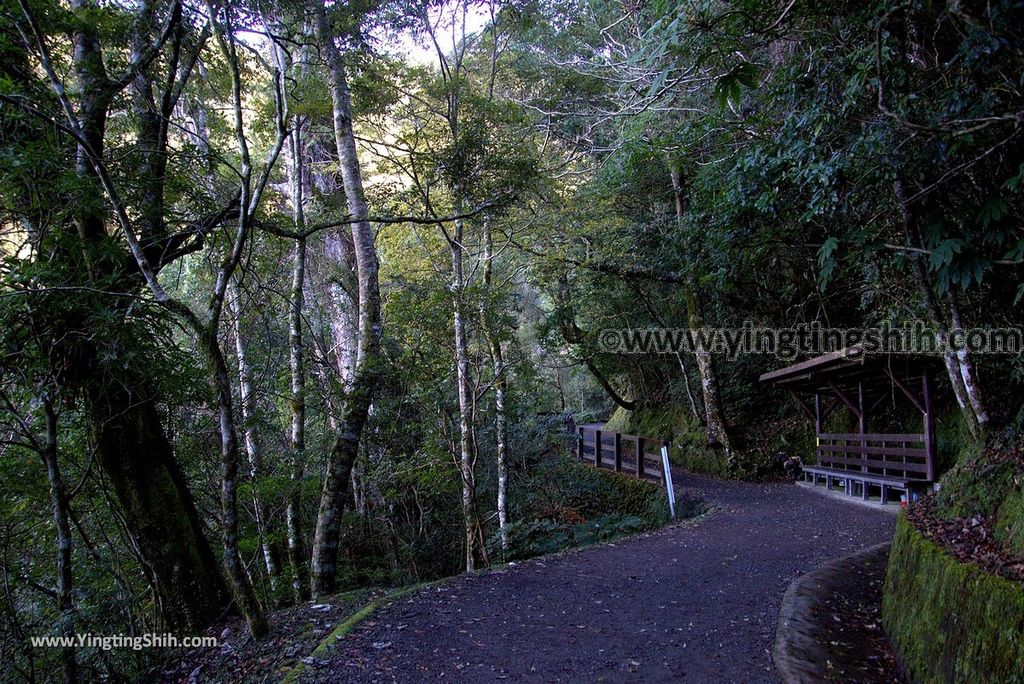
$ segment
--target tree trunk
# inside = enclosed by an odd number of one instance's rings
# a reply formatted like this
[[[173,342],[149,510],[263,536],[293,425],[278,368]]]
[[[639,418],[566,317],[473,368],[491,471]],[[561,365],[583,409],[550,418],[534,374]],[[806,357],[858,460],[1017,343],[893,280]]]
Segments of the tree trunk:
[[[966,395],[977,420],[980,435],[984,436],[989,418],[982,396],[980,386],[976,379],[970,352],[964,347],[956,352]],[[965,330],[960,314],[959,305],[955,291],[949,291],[948,296],[948,301],[953,329]]]
[[[481,303],[481,324],[490,352],[494,377],[495,403],[495,424],[497,455],[497,506],[500,542],[503,552],[507,553],[509,543],[507,527],[508,523],[507,500],[508,458],[508,434],[505,401],[507,378],[501,342],[488,319],[489,300],[493,295],[493,239],[490,224],[485,225],[484,264],[484,273],[485,297]]]
[[[46,399],[44,403],[46,432],[42,455],[47,471],[47,476],[50,492],[52,514],[57,533],[56,582],[56,595],[59,614],[59,633],[66,637],[73,637],[75,630],[75,611],[73,599],[72,550],[72,534],[69,520],[67,496],[58,462],[57,419],[51,399]],[[69,683],[79,680],[74,645],[62,649],[61,656],[65,681]]]
[[[945,320],[940,310],[919,253],[912,250],[909,254],[912,275],[931,323],[935,326],[937,342],[944,347],[943,359],[952,388],[966,426],[973,437],[977,438],[981,437],[981,425],[967,390],[959,358],[946,344],[949,336],[949,331]],[[904,222],[904,236],[907,247],[917,247],[916,232],[916,218],[906,201],[904,189],[901,181],[897,179],[893,183],[894,194]]]
[[[221,502],[223,551],[223,561],[234,596],[253,636],[262,637],[268,630],[268,624],[248,579],[238,548],[237,481],[238,467],[238,448],[234,418],[232,394],[228,369],[217,339],[213,332],[200,336],[200,343],[204,348],[213,371],[215,387],[217,391],[221,446]]]
[[[95,442],[97,462],[109,480],[129,533],[138,549],[160,613],[170,629],[198,632],[222,615],[229,602],[224,582],[201,526],[194,502],[174,457],[152,397],[134,395],[148,380],[135,370],[111,382],[95,350],[85,345],[76,358],[76,367],[84,373],[79,379],[85,396],[87,422]],[[82,131],[76,146],[75,172],[92,193],[83,193],[73,212],[81,257],[69,251],[53,258],[83,259],[86,284],[95,288],[122,269],[121,256],[94,249],[107,239],[104,191],[92,159],[104,159],[106,127],[109,105],[120,89],[108,79],[96,24],[91,14],[96,11],[96,3],[89,0],[70,0],[70,10],[76,15],[71,42],[77,99],[73,115]],[[145,157],[160,153],[160,140],[149,119],[141,122],[143,130],[139,145]],[[147,167],[142,176],[145,185],[163,182],[160,165]],[[161,189],[148,186],[146,196],[162,207]],[[161,221],[147,210],[144,221],[150,229]],[[64,90],[54,81],[55,92]]]
[[[732,452],[732,444],[727,424],[721,404],[719,385],[711,351],[699,348],[694,352],[700,377],[707,432],[710,441],[724,447],[729,456]],[[677,164],[669,161],[669,169],[674,194],[677,223],[681,226],[685,215],[685,190],[682,179],[682,175]],[[691,283],[687,285],[684,294],[687,310],[688,323],[691,330],[699,330],[704,324],[695,286]]]
[[[243,437],[249,468],[254,514],[261,551],[272,591],[277,592],[278,568],[267,538],[269,527],[268,508],[259,493],[259,478],[262,473],[262,466],[258,434],[256,430],[256,409],[245,339],[242,333],[241,318],[242,314],[238,288],[232,280],[228,292],[228,306],[232,319],[239,378],[239,388],[243,429]]]
[[[219,567],[205,535],[192,497],[174,459],[153,399],[132,395],[120,385],[103,392],[94,391],[90,404],[90,419],[98,462],[109,479],[127,525],[144,561],[146,574],[152,584],[160,613],[170,630],[198,633],[225,613],[230,601]]]
[[[342,508],[346,499],[351,468],[357,457],[360,440],[366,423],[379,370],[379,352],[381,329],[378,263],[373,232],[369,222],[353,128],[349,89],[345,71],[325,9],[321,3],[315,3],[318,39],[327,61],[332,102],[335,139],[348,209],[353,221],[351,230],[357,270],[359,306],[359,337],[353,381],[340,412],[337,434],[330,454],[319,508],[313,549],[312,586],[313,594],[319,596],[335,591]]]
[[[295,242],[292,285],[289,318],[289,350],[291,381],[290,486],[286,509],[288,548],[289,561],[293,574],[293,588],[298,601],[308,600],[310,593],[306,549],[301,519],[301,492],[305,468],[305,426],[306,420],[305,375],[302,342],[302,314],[304,299],[304,278],[306,251],[306,243],[303,238]]]
[[[725,418],[721,406],[719,387],[711,351],[698,348],[695,353],[698,371],[700,377],[707,432],[710,441],[721,445],[731,457],[732,445]],[[687,287],[684,296],[686,303],[689,327],[693,330],[699,330],[704,326],[695,292],[693,287]]]
[[[459,410],[460,441],[459,446],[459,462],[462,484],[462,507],[465,536],[465,571],[471,573],[475,568],[476,517],[475,512],[475,464],[472,453],[473,427],[471,416],[472,390],[470,384],[468,346],[463,316],[463,290],[465,285],[463,271],[463,222],[456,219],[453,237],[449,241],[452,263],[452,291],[454,342]],[[461,204],[456,203],[455,214],[461,214]]]
[[[675,350],[674,354],[679,365],[684,383],[684,387],[692,414],[702,427],[705,423],[705,416],[698,407],[691,385],[688,367],[681,352]],[[643,303],[648,312],[657,324],[663,328],[669,327],[652,304],[642,289],[638,286],[631,286]],[[677,217],[682,208],[677,198]]]
[[[305,278],[307,243],[304,238],[295,240],[289,310],[290,413],[290,486],[286,507],[287,543],[289,561],[292,571],[294,593],[297,601],[307,601],[310,595],[308,562],[301,516],[301,497],[305,471],[306,394],[302,320],[305,301]],[[303,123],[300,117],[294,117],[287,157],[287,171],[294,226],[297,233],[302,234],[306,226],[305,216],[306,188],[304,168],[305,148],[303,137]]]

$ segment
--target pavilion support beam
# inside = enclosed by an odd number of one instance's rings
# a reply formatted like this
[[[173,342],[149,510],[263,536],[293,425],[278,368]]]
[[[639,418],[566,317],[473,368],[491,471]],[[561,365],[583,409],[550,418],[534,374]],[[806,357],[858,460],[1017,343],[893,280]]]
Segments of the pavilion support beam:
[[[821,422],[824,423],[824,421],[828,419],[838,406],[840,402],[834,400],[826,406],[823,406],[821,413]]]
[[[898,387],[903,393],[914,405],[917,409],[923,413],[925,412],[925,406],[923,401],[913,392],[892,372],[888,366],[884,367],[884,371],[896,387]]]
[[[864,412],[858,406],[858,404],[854,402],[849,398],[833,383],[828,383],[833,392],[851,411],[859,420]]]
[[[861,456],[861,468],[862,472],[867,472],[867,458],[865,434],[866,434],[866,418],[863,382],[858,382],[857,388],[858,396],[858,425],[860,438]]]
[[[821,407],[822,402],[820,393],[815,392],[814,398],[815,432],[815,461],[820,464],[820,435],[822,431],[823,421]],[[814,479],[814,485],[818,484],[816,475]]]
[[[803,412],[812,422],[816,421],[816,416],[814,412],[803,398],[793,390],[789,391]]]
[[[822,430],[822,424],[824,419],[822,415],[821,406],[822,402],[820,393],[816,392],[814,398],[814,411],[815,429],[817,434],[820,434]]]

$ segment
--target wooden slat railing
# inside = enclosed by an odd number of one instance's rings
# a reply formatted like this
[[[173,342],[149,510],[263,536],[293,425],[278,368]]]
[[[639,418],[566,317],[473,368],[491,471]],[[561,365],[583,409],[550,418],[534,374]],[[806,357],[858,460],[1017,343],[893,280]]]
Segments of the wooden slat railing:
[[[933,469],[925,435],[917,433],[849,434],[819,433],[818,438],[817,459],[820,466],[846,471],[927,481],[932,477]]]
[[[579,460],[590,462],[597,467],[628,474],[643,479],[655,480],[664,487],[666,481],[663,462],[660,451],[662,446],[669,447],[670,441],[615,432],[606,432],[596,428],[579,427],[576,439],[576,455]]]

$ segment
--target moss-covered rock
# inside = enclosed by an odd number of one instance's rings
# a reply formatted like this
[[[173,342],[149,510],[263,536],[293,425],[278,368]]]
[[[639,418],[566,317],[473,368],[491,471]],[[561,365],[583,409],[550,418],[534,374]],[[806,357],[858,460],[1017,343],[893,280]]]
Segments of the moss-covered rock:
[[[883,622],[892,642],[912,678],[922,682],[1024,682],[1024,588],[1021,584],[987,573],[976,565],[959,562],[917,531],[904,516],[900,516],[891,550],[883,599]]]

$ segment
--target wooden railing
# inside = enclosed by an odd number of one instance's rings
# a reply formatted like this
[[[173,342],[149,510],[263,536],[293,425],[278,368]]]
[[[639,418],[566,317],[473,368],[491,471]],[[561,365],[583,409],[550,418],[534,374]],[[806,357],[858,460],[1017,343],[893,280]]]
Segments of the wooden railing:
[[[917,433],[901,434],[841,434],[819,433],[816,452],[819,465],[833,469],[927,481],[934,480],[934,469],[926,435]]]
[[[579,427],[576,438],[576,455],[579,460],[589,462],[598,467],[636,476],[642,479],[654,480],[664,487],[666,482],[663,461],[660,451],[661,447],[670,447],[670,441],[613,432],[606,432],[599,429]]]

